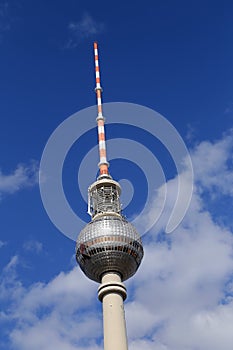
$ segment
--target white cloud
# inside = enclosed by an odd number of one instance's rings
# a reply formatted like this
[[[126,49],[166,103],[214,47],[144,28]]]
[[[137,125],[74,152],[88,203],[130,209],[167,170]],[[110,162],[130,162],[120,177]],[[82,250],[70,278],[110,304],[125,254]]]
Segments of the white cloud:
[[[132,349],[139,348],[139,344],[143,344],[143,348],[149,349],[186,350],[217,350],[221,349],[228,350],[232,349],[233,335],[230,325],[233,317],[233,290],[231,281],[233,268],[233,233],[226,227],[221,227],[215,223],[215,218],[204,208],[208,207],[201,196],[204,191],[208,191],[215,196],[232,195],[230,184],[233,166],[232,161],[232,138],[230,133],[214,143],[202,142],[193,152],[194,168],[196,183],[190,207],[183,221],[174,234],[159,239],[157,234],[150,233],[150,243],[145,245],[145,258],[136,278],[128,282],[129,287],[134,286],[134,300],[126,305],[126,313],[128,321],[128,331],[131,341]],[[161,231],[165,226],[174,204],[176,189],[176,178],[167,183],[168,196],[164,212],[159,222],[156,232]],[[156,199],[152,205],[151,216],[156,203]]]
[[[145,337],[149,337],[148,344],[148,349],[156,349],[154,342],[158,342],[158,349],[162,348],[171,350],[217,349],[230,350],[232,346],[233,336],[228,326],[229,316],[232,310],[233,304],[221,305],[221,301],[224,297],[224,286],[231,277],[233,269],[232,248],[233,243],[232,233],[217,226],[212,220],[208,213],[199,208],[196,212],[191,210],[178,230],[166,240],[159,243],[155,242],[145,246],[145,258],[135,280],[129,281],[129,286],[133,282],[135,299],[126,305],[126,314],[128,321],[128,329],[129,337],[134,341],[142,341]],[[214,328],[216,322],[221,329],[229,330],[222,333],[228,333],[221,337],[216,335]],[[196,321],[206,319],[214,317],[213,330],[208,322],[203,321],[201,327]],[[203,333],[205,338],[205,347],[202,343]],[[224,314],[219,310],[223,309],[227,310]],[[218,346],[221,341],[222,346]]]
[[[77,267],[67,273],[62,272],[48,283],[37,283],[27,288],[24,287],[16,277],[16,273],[15,269],[19,261],[18,257],[14,256],[4,270],[0,286],[0,298],[1,302],[7,301],[7,306],[1,316],[2,321],[12,322],[15,326],[10,334],[10,342],[14,349],[40,349],[41,347],[46,350],[55,349],[53,348],[71,350],[84,348],[81,344],[86,344],[85,348],[100,349],[95,340],[101,332],[101,319],[90,307],[96,295],[96,285],[86,279]]]
[[[200,143],[192,153],[192,157],[193,165],[195,170],[195,174],[197,182],[201,185],[204,190],[212,191],[212,196],[215,196],[220,193],[221,194],[233,196],[233,129],[227,134],[222,139],[215,142],[205,141]]]
[[[4,174],[0,169],[0,196],[4,194],[12,194],[16,192],[25,188],[33,186],[38,183],[38,167],[35,161],[28,165],[25,165],[19,164],[13,172],[9,174]]]
[[[232,280],[233,262],[233,235],[229,228],[219,226],[207,210],[202,196],[203,190],[216,191],[220,194],[224,185],[221,178],[232,171],[230,142],[227,135],[221,140],[214,143],[203,142],[193,151],[194,163],[198,166],[205,166],[205,169],[196,169],[196,183],[190,208],[181,224],[172,235],[160,236],[151,232],[145,244],[145,256],[141,266],[135,277],[127,281],[129,299],[125,306],[130,349],[159,350],[232,350],[233,338],[232,326],[233,322],[233,284]],[[90,282],[77,267],[66,273],[61,273],[47,283],[37,283],[25,288],[15,274],[18,258],[14,257],[5,269],[0,287],[0,297],[6,306],[2,314],[2,323],[7,320],[13,324],[9,340],[13,350],[61,349],[70,350],[98,350],[103,347],[99,340],[102,334],[102,322],[96,294],[97,284]],[[163,217],[159,223],[161,231],[166,224],[166,220],[174,203],[173,195],[177,180],[173,179],[167,183],[169,196]],[[214,171],[213,162],[215,162],[218,173]],[[206,158],[206,151],[208,151],[210,162]],[[224,195],[230,195],[230,191],[225,190]]]
[[[95,21],[91,15],[87,13],[84,13],[80,21],[76,22],[71,22],[68,27],[71,36],[66,46],[66,48],[74,48],[83,40],[92,37],[96,38],[96,36],[103,32],[104,28],[104,24],[100,22]]]
[[[233,197],[233,128],[220,139],[214,142],[204,141],[195,147],[190,153],[192,159],[194,174],[194,191],[196,191],[196,195],[191,202],[191,210],[197,210],[202,206],[201,202],[203,201],[202,195],[207,192],[212,201],[216,201],[220,199],[224,200],[224,196]],[[147,214],[143,216],[140,224],[139,231],[143,231],[143,227],[148,224],[148,222],[153,224],[154,220],[163,204],[164,197],[164,193],[166,193],[166,199],[164,208],[160,217],[153,230],[154,231],[159,232],[165,228],[174,207],[178,193],[178,177],[175,178],[164,184],[157,192]],[[189,172],[184,171],[179,176],[180,182],[184,188],[181,195],[186,196],[185,187],[190,187],[190,181]],[[177,209],[185,212],[182,205]],[[208,207],[208,203],[203,203],[203,208]]]

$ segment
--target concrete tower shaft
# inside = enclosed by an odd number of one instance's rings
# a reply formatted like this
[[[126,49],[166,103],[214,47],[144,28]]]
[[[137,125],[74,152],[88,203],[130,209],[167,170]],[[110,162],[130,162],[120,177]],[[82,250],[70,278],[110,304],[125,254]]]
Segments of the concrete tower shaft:
[[[120,276],[116,274],[110,273],[103,276],[101,285],[98,290],[98,296],[103,305],[103,317],[104,339],[104,350],[128,350],[125,316],[124,307],[123,303],[127,296],[126,288],[122,282]]]

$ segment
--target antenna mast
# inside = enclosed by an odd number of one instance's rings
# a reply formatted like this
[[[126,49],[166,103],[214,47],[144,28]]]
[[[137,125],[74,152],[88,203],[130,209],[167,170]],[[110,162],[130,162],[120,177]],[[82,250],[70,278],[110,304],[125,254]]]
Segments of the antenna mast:
[[[98,55],[98,46],[97,42],[94,42],[94,50],[95,64],[96,86],[95,90],[96,92],[97,101],[98,115],[96,119],[98,128],[98,137],[99,151],[99,155],[100,161],[98,165],[100,170],[100,174],[99,178],[103,177],[110,177],[108,169],[109,165],[108,161],[107,163],[106,149],[105,134],[104,119],[102,111],[102,97],[101,99],[102,88],[100,84],[100,71]]]

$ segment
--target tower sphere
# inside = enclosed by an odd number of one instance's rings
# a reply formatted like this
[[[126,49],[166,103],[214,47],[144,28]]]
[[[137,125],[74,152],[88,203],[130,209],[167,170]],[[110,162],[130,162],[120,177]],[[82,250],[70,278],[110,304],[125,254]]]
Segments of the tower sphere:
[[[140,265],[143,255],[143,249],[140,237],[133,225],[128,222],[123,216],[115,213],[104,213],[95,218],[83,228],[78,237],[76,247],[76,258],[78,263],[85,274],[91,279],[97,282],[100,282],[103,275],[109,272],[114,272],[119,273],[123,281],[134,275]]]

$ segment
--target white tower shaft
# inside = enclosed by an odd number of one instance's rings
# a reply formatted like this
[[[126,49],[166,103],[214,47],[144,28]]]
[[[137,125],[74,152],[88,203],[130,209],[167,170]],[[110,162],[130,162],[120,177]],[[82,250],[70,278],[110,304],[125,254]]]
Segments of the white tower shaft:
[[[115,273],[109,273],[104,275],[102,279],[102,283],[99,288],[98,293],[99,298],[102,302],[103,308],[103,317],[104,339],[104,350],[128,350],[127,340],[126,325],[125,319],[124,306],[123,302],[127,296],[126,289],[124,285],[121,281],[121,277]]]

